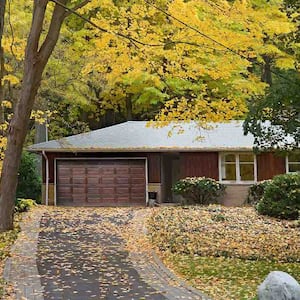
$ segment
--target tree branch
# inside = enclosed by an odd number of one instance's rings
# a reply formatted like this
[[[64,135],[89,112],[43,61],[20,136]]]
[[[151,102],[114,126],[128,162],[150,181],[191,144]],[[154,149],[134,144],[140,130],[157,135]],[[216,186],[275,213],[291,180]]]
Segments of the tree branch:
[[[52,17],[48,31],[45,39],[39,50],[39,59],[41,64],[44,65],[46,64],[57,42],[62,24],[66,16],[66,13],[64,8],[60,5],[56,4],[53,12]],[[62,0],[62,3],[64,4],[69,0]]]
[[[66,12],[66,14],[67,16],[73,13],[71,12],[73,11],[77,11],[79,9],[83,7],[89,3],[90,2],[92,1],[90,0],[86,0],[82,2],[70,9],[72,9],[72,11],[71,11]]]
[[[29,37],[28,38],[28,42],[25,56],[31,57],[35,56],[38,51],[40,37],[42,32],[45,13],[48,2],[48,0],[36,0],[34,2],[33,17],[31,27],[33,29],[30,33]]]
[[[63,3],[56,0],[49,0],[62,7],[67,11],[69,12],[69,16],[71,14],[73,14],[77,16],[91,25],[101,31],[107,33],[129,40],[131,42],[137,47],[136,43],[137,44],[144,46],[158,47],[162,47],[165,45],[163,44],[150,44],[142,42],[125,34],[118,32],[111,31],[103,28],[99,26],[98,25],[87,18],[81,15],[77,12],[71,8],[68,7]]]

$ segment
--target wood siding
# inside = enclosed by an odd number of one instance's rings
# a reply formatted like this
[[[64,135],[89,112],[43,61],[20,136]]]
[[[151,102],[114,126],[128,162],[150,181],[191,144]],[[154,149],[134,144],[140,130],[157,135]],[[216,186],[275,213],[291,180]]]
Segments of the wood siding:
[[[282,174],[286,173],[285,158],[286,157],[276,155],[276,154],[269,152],[267,153],[262,153],[258,155],[257,156],[257,177],[258,181],[269,179],[273,178],[275,175]]]
[[[147,154],[148,162],[148,182],[151,183],[160,183],[161,181],[161,154],[159,153],[149,153]]]
[[[219,179],[218,162],[218,152],[198,152],[196,153],[180,153],[180,169],[181,173],[180,176],[181,178],[197,176],[203,176],[212,178],[217,180]]]

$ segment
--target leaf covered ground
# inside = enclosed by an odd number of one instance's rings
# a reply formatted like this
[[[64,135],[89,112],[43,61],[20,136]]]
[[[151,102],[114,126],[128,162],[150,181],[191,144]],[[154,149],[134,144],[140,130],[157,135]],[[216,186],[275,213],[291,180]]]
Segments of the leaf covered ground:
[[[148,232],[152,242],[160,252],[169,266],[195,286],[215,299],[255,299],[256,289],[270,271],[275,270],[284,270],[300,281],[300,228],[298,222],[282,221],[258,215],[253,208],[227,208],[219,206],[210,206],[206,207],[191,207],[187,208],[177,207],[154,210],[149,220],[148,227]]]
[[[20,219],[20,215],[16,215],[15,218],[15,228],[12,230],[6,232],[0,233],[0,300],[3,295],[4,291],[4,285],[5,283],[2,277],[5,260],[10,254],[10,248],[16,239],[19,231],[19,228],[18,223]]]

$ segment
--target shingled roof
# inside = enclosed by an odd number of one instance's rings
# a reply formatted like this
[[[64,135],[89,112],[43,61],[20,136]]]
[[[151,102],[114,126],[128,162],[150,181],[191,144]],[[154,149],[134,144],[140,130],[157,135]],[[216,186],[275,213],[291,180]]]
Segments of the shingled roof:
[[[120,124],[60,139],[32,145],[27,149],[32,152],[40,152],[44,151],[49,152],[138,152],[185,151],[220,151],[224,150],[233,151],[248,151],[253,149],[254,139],[252,135],[243,135],[242,121],[233,121],[226,123],[213,123],[213,129],[207,129],[199,128],[195,122],[183,123],[172,123],[165,127],[157,128],[151,126],[147,126],[148,122],[140,121],[130,121]]]

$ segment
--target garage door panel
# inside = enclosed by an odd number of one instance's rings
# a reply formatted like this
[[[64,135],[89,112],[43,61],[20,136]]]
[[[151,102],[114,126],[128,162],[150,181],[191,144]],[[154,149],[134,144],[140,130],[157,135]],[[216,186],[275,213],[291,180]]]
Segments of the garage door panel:
[[[110,175],[112,174],[103,174],[101,178],[101,183],[104,184],[114,184],[115,182],[115,177],[113,176]]]
[[[79,175],[83,175],[81,176],[85,175],[86,172],[84,167],[74,167],[72,170],[73,177],[74,176]]]
[[[73,177],[73,179],[72,183],[75,184],[85,184],[86,182],[86,177]]]
[[[59,186],[58,189],[58,194],[63,195],[70,195],[72,192],[72,187],[70,186]]]
[[[72,178],[70,177],[60,177],[60,183],[63,184],[71,184],[72,182]]]
[[[130,184],[130,177],[116,177],[116,183],[119,184]]]
[[[87,180],[87,184],[90,186],[94,185],[98,185],[99,183],[99,178],[97,177],[87,177],[86,180]],[[91,175],[89,176],[93,176],[95,175]]]
[[[113,175],[115,172],[115,168],[113,167],[102,167],[101,170],[101,174],[104,175]]]
[[[111,206],[137,204],[144,205],[146,193],[145,164],[145,160],[112,160],[80,160],[58,161],[57,168],[57,198],[58,204],[62,204],[91,205],[99,206],[104,205],[113,205]]]
[[[131,184],[136,185],[145,185],[145,179],[140,177],[131,177]]]
[[[118,175],[125,174],[129,174],[130,172],[130,168],[127,166],[125,166],[119,167],[118,166],[114,169],[116,170],[116,174],[120,174]]]
[[[117,196],[118,194],[125,195],[123,194],[129,195],[130,193],[130,188],[128,187],[118,187],[116,188],[116,192]]]
[[[99,174],[99,168],[91,168],[89,167],[86,172],[88,176],[98,176]]]
[[[145,170],[144,168],[140,167],[131,167],[130,169],[130,173],[133,174],[144,174]]]

